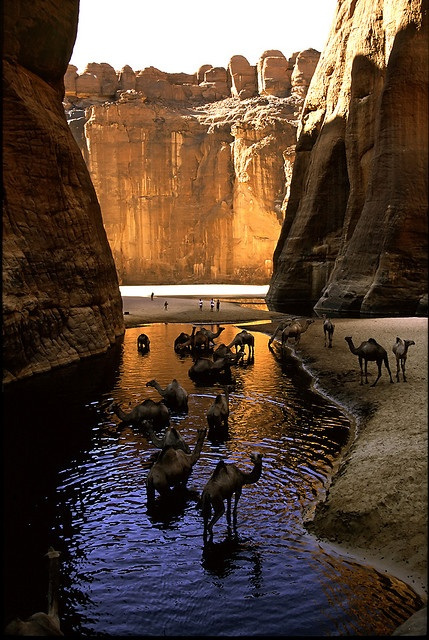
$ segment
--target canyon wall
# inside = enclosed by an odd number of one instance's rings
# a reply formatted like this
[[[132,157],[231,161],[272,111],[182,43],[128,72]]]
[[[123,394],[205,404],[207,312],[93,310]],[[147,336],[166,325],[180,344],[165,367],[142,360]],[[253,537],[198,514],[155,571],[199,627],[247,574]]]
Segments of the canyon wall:
[[[281,229],[294,157],[297,123],[308,87],[319,58],[319,52],[309,49],[293,55],[289,60],[278,50],[264,51],[257,65],[251,66],[243,56],[232,56],[227,68],[202,65],[195,74],[169,74],[151,67],[135,72],[128,66],[117,72],[107,63],[90,63],[79,76],[76,67],[69,65],[65,80],[65,108],[71,129],[82,150],[100,203],[105,227],[121,284],[232,283],[267,284],[272,274],[272,257]]]
[[[289,198],[282,230],[274,256],[274,271],[267,297],[268,307],[280,311],[295,310],[301,305],[313,306],[317,312],[370,315],[427,315],[427,245],[428,57],[427,2],[419,0],[339,0],[331,32],[308,91],[300,122]]]
[[[79,4],[77,0],[64,3],[60,0],[7,0],[4,4],[3,77],[3,366],[5,383],[20,379],[106,351],[124,331],[122,304],[115,267],[102,221],[100,209],[84,160],[68,126],[63,109],[64,77],[76,37]]]

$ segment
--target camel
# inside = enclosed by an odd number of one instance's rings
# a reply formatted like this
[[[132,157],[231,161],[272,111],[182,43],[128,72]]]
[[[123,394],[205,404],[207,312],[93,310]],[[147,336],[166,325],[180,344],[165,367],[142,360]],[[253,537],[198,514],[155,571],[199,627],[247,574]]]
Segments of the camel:
[[[289,325],[285,327],[282,331],[281,337],[281,341],[282,349],[286,346],[290,338],[295,338],[295,346],[299,344],[302,334],[307,331],[307,330],[312,323],[314,323],[314,319],[307,319],[303,325],[300,321],[294,321]]]
[[[244,356],[244,351],[240,350],[234,356],[226,356],[215,361],[209,358],[198,358],[190,368],[188,374],[191,379],[197,379],[203,377],[214,377],[222,373],[230,372],[231,366],[239,361]]]
[[[227,464],[222,460],[220,460],[203,490],[201,498],[201,504],[204,523],[204,541],[206,542],[208,533],[211,541],[213,538],[213,526],[218,521],[225,511],[224,500],[227,499],[227,521],[229,525],[231,521],[231,504],[232,496],[234,493],[233,524],[236,525],[237,509],[239,499],[241,495],[243,485],[255,483],[260,479],[262,468],[262,455],[259,453],[251,453],[250,458],[254,466],[252,470],[248,473],[242,471],[234,464]],[[214,513],[212,518],[212,508]]]
[[[205,350],[209,350],[211,345],[209,344],[214,342],[214,339],[218,338],[225,329],[225,327],[220,327],[218,324],[218,330],[215,332],[212,331],[203,327],[197,332],[196,336],[198,336],[196,339]],[[204,344],[201,337],[200,339],[199,334],[206,339],[205,340]]]
[[[48,599],[48,613],[40,612],[35,613],[25,620],[17,618],[10,622],[4,629],[4,634],[14,636],[65,636],[60,627],[60,622],[58,612],[59,563],[60,552],[56,551],[51,546],[45,555],[49,558],[49,576]]]
[[[234,346],[237,353],[238,347],[243,347],[243,350],[246,344],[249,350],[249,358],[254,357],[254,335],[244,329],[237,334],[234,338],[226,347],[232,349]]]
[[[396,372],[396,379],[399,383],[400,367],[402,370],[403,378],[403,382],[406,382],[405,369],[405,365],[407,357],[408,348],[412,345],[415,345],[415,341],[407,339],[403,340],[401,338],[397,337],[392,349],[393,353],[395,354],[397,367]]]
[[[146,334],[143,333],[138,336],[137,341],[137,349],[140,353],[144,354],[149,352],[150,348],[150,340]]]
[[[325,340],[324,345],[326,347],[328,341],[328,348],[332,348],[332,340],[335,327],[335,325],[331,322],[330,318],[323,314],[323,320],[324,320],[323,324],[324,336]]]
[[[162,497],[171,496],[171,489],[180,487],[184,488],[191,473],[193,467],[200,456],[207,430],[208,429],[198,429],[198,433],[197,440],[192,453],[188,454],[181,450],[168,445],[162,449],[157,459],[151,468],[146,479],[147,497],[147,506],[152,506],[155,500],[155,491]]]
[[[140,404],[135,406],[130,412],[126,413],[123,411],[118,403],[114,403],[111,405],[114,412],[120,419],[122,422],[136,424],[138,427],[142,421],[151,420],[154,426],[155,427],[162,428],[168,426],[170,422],[170,413],[166,405],[162,401],[156,402],[151,399],[146,399]]]
[[[178,382],[176,378],[163,389],[155,378],[146,383],[146,386],[154,387],[163,398],[164,403],[172,410],[187,413],[188,411],[188,392]]]
[[[233,355],[233,353],[230,347],[227,347],[224,343],[220,343],[213,352],[213,360],[217,360],[221,358],[223,358],[227,356]]]
[[[170,446],[176,449],[181,449],[187,454],[191,453],[190,449],[178,431],[174,426],[169,425],[166,430],[163,437],[159,437],[156,433],[151,422],[144,421],[143,425],[153,445],[161,450],[165,447]]]
[[[229,388],[226,384],[224,395],[218,394],[209,408],[207,412],[208,432],[208,438],[211,440],[222,440],[226,437],[228,430],[229,404]]]
[[[344,337],[349,346],[351,353],[358,356],[360,368],[360,384],[363,385],[363,362],[365,362],[365,383],[368,384],[367,373],[367,367],[368,361],[374,361],[377,363],[378,371],[377,377],[374,383],[369,386],[374,387],[381,376],[381,370],[383,361],[390,377],[390,382],[393,383],[393,381],[389,365],[387,353],[383,347],[377,343],[375,339],[371,338],[361,343],[359,347],[355,347],[352,340],[352,337]]]
[[[277,326],[274,332],[271,336],[268,342],[268,347],[270,347],[272,343],[275,339],[278,334],[282,332],[285,328],[291,324],[292,322],[297,320],[297,318],[292,318],[294,319],[289,319],[281,321]]]
[[[189,350],[190,345],[191,335],[185,332],[181,332],[177,337],[174,342],[174,351],[180,351],[188,348]],[[193,332],[195,332],[195,328],[193,328]]]

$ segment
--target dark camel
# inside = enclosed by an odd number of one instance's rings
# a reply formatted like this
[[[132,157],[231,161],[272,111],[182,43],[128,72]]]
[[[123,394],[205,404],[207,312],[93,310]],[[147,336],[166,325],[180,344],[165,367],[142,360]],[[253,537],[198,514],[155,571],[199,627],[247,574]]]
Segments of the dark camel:
[[[65,636],[60,627],[60,622],[58,612],[59,565],[59,560],[60,552],[55,551],[51,546],[46,554],[49,559],[49,576],[48,599],[48,613],[40,612],[35,613],[25,620],[17,618],[10,622],[4,629],[4,634],[8,636]]]
[[[237,334],[234,338],[226,347],[230,349],[234,346],[237,353],[239,347],[244,349],[247,344],[249,351],[249,358],[254,358],[254,335],[244,329]]]
[[[213,352],[213,360],[217,360],[221,358],[223,358],[227,356],[233,355],[233,354],[232,350],[223,343],[220,343]]]
[[[167,428],[163,436],[159,437],[155,431],[151,422],[145,421],[143,424],[145,430],[154,446],[160,449],[170,446],[176,449],[181,449],[187,454],[191,453],[190,448],[184,440],[181,435],[175,427],[170,425]]]
[[[367,373],[367,365],[369,361],[374,361],[377,363],[378,371],[377,377],[374,383],[369,386],[374,387],[381,376],[381,369],[383,362],[390,376],[390,382],[393,383],[393,381],[389,365],[387,353],[383,347],[377,343],[375,339],[371,338],[361,343],[359,347],[356,348],[353,343],[352,337],[344,337],[349,346],[351,353],[358,356],[360,371],[360,384],[363,385],[363,361],[365,364],[365,383],[368,384]]]
[[[334,332],[335,326],[330,319],[330,318],[323,314],[323,318],[324,322],[323,321],[324,339],[325,339],[324,346],[328,346],[328,348],[332,348],[332,340]]]
[[[146,334],[143,333],[138,336],[137,341],[137,349],[140,353],[144,354],[149,352],[150,348],[150,340]]]
[[[282,349],[286,347],[289,339],[294,338],[295,340],[295,346],[299,344],[302,334],[308,330],[309,326],[315,321],[312,319],[307,319],[303,325],[300,321],[294,321],[289,325],[283,329],[281,336],[281,341]]]
[[[196,336],[196,340],[200,346],[200,348],[204,349],[208,351],[213,346],[214,340],[219,337],[221,333],[225,330],[225,327],[218,326],[218,330],[215,332],[212,331],[203,327],[197,332]]]
[[[190,350],[191,339],[191,335],[187,333],[183,332],[181,332],[177,337],[174,342],[174,349],[176,352],[181,351],[186,349]],[[195,332],[195,326],[192,331]]]
[[[226,438],[228,431],[229,405],[229,388],[226,384],[224,395],[218,394],[209,408],[207,412],[208,432],[208,439],[214,441],[224,440]]]
[[[190,368],[188,372],[189,377],[194,380],[204,377],[215,377],[222,373],[228,373],[230,370],[232,365],[237,363],[244,355],[244,351],[240,350],[234,356],[225,356],[224,358],[220,358],[215,361],[208,358],[198,358]]]
[[[142,421],[151,420],[155,428],[163,428],[168,426],[170,421],[170,413],[167,407],[162,401],[156,402],[151,399],[146,399],[140,404],[133,408],[130,412],[126,413],[122,410],[118,403],[113,403],[112,408],[115,414],[119,417],[122,422],[133,424],[137,426],[141,426]]]
[[[404,340],[398,337],[397,337],[394,345],[393,346],[392,350],[395,355],[396,359],[396,379],[399,383],[400,373],[400,369],[402,369],[403,378],[403,382],[406,382],[405,369],[405,365],[407,358],[408,348],[413,345],[415,345],[415,341],[406,339]]]
[[[166,497],[170,495],[173,488],[184,488],[191,473],[193,467],[199,458],[201,453],[207,429],[198,429],[198,434],[196,443],[193,451],[189,454],[184,453],[181,449],[177,449],[171,446],[167,446],[162,449],[156,461],[151,468],[148,474],[146,482],[147,494],[147,503],[149,507],[154,504],[156,491],[162,497]]]
[[[239,499],[241,495],[243,486],[247,484],[256,483],[260,478],[262,470],[262,455],[258,453],[251,453],[250,458],[254,466],[252,470],[248,473],[242,471],[234,464],[226,464],[223,460],[219,461],[209,480],[206,484],[203,490],[201,500],[202,513],[204,522],[204,541],[207,541],[207,533],[213,540],[213,526],[218,521],[225,511],[224,499],[227,499],[227,521],[229,526],[231,522],[231,503],[233,493],[234,495],[233,523],[236,527],[237,508]],[[213,518],[211,516],[213,510]]]
[[[156,389],[163,398],[164,403],[171,409],[174,411],[188,413],[188,392],[178,382],[176,378],[163,389],[155,378],[146,383],[146,386],[150,386]]]

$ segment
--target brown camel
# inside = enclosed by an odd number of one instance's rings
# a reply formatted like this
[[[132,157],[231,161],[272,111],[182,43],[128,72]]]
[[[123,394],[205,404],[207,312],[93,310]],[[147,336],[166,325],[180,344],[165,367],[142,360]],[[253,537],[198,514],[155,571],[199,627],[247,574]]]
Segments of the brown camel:
[[[283,329],[281,336],[281,344],[283,349],[286,346],[290,338],[295,338],[295,346],[299,344],[302,334],[307,331],[307,330],[312,323],[314,323],[314,319],[307,319],[303,325],[300,321],[295,321]]]
[[[363,362],[365,362],[365,383],[368,384],[367,373],[367,367],[368,361],[374,361],[377,363],[378,371],[377,377],[374,383],[369,386],[374,387],[381,376],[381,369],[383,362],[390,376],[390,382],[393,383],[393,381],[389,365],[387,353],[383,347],[377,343],[375,339],[371,338],[361,343],[359,347],[355,347],[352,340],[352,337],[344,337],[349,346],[351,353],[358,356],[360,368],[360,384],[363,385]]]
[[[180,352],[187,350],[188,351],[192,351],[195,345],[195,338],[196,326],[193,325],[191,335],[183,332],[175,339],[174,346],[174,350]]]
[[[230,347],[227,347],[224,343],[220,343],[213,352],[213,360],[217,360],[233,354],[233,353]]]
[[[241,495],[243,485],[255,483],[260,479],[262,468],[262,455],[259,453],[251,453],[250,458],[254,465],[252,470],[248,473],[242,471],[234,464],[226,464],[223,460],[219,461],[210,478],[203,489],[201,500],[202,513],[204,522],[204,541],[207,540],[208,533],[213,540],[213,527],[225,511],[224,499],[227,499],[227,521],[229,525],[231,521],[231,503],[233,493],[234,495],[233,524],[236,525],[237,509],[238,502]],[[214,513],[212,518],[212,508]]]
[[[176,378],[164,388],[162,388],[155,378],[146,383],[146,386],[150,386],[156,389],[163,398],[164,403],[171,409],[174,411],[188,413],[188,394],[184,387],[180,385]]]
[[[240,350],[235,355],[229,356],[228,355],[223,358],[220,358],[215,361],[209,358],[198,358],[190,368],[188,372],[189,377],[194,380],[204,377],[215,377],[220,374],[230,371],[232,365],[237,363],[244,355],[244,351]]]
[[[297,320],[297,318],[293,318],[291,319],[287,319],[280,322],[277,326],[274,332],[271,336],[268,342],[268,347],[270,347],[272,343],[275,339],[278,334],[282,332],[285,328],[291,324],[292,322]]]
[[[10,622],[4,629],[4,634],[8,636],[65,636],[60,627],[60,622],[58,612],[59,565],[59,560],[60,552],[55,551],[51,546],[46,554],[49,559],[49,576],[48,599],[48,613],[40,612],[35,613],[25,620],[17,618]]]
[[[193,467],[199,458],[201,453],[207,429],[198,429],[198,434],[196,443],[194,449],[191,454],[186,454],[183,450],[175,448],[171,446],[167,446],[162,449],[156,461],[151,468],[148,474],[146,482],[147,492],[147,503],[150,507],[155,501],[156,490],[161,497],[165,497],[171,495],[171,489],[179,487],[185,487]]]
[[[165,447],[170,446],[177,449],[180,449],[189,454],[191,451],[189,447],[177,429],[173,426],[169,425],[166,430],[163,436],[159,437],[155,431],[151,422],[145,421],[143,424],[144,428],[148,435],[153,445],[157,448],[162,449]]]
[[[249,358],[254,358],[254,335],[244,329],[237,334],[234,338],[226,347],[230,349],[234,346],[237,353],[239,347],[244,348],[247,344],[249,351]]]
[[[196,333],[196,344],[198,344],[200,349],[210,350],[211,347],[214,340],[219,337],[221,333],[225,330],[225,327],[218,326],[218,330],[215,332],[212,331],[203,327]]]
[[[115,414],[119,417],[122,422],[133,424],[139,426],[142,421],[151,420],[154,426],[158,428],[168,427],[170,420],[170,413],[166,405],[162,401],[156,402],[151,399],[145,399],[142,403],[133,408],[130,412],[126,413],[123,411],[118,403],[113,403],[112,408]]]
[[[407,357],[408,349],[410,346],[415,345],[415,341],[406,339],[404,340],[398,337],[397,337],[394,345],[393,346],[392,350],[395,355],[396,359],[396,376],[397,382],[399,382],[400,372],[400,368],[402,369],[403,381],[406,382],[405,369],[405,365]]]
[[[325,340],[324,345],[325,347],[328,346],[328,348],[332,348],[332,340],[334,332],[335,326],[330,319],[330,318],[323,314],[323,320],[324,320],[323,324],[324,336]]]
[[[146,334],[143,333],[138,336],[137,341],[137,349],[140,353],[144,354],[149,352],[150,348],[150,340]]]
[[[211,440],[222,440],[226,437],[228,430],[229,404],[229,388],[227,384],[225,387],[224,395],[218,394],[209,408],[207,412],[208,432],[208,438]]]

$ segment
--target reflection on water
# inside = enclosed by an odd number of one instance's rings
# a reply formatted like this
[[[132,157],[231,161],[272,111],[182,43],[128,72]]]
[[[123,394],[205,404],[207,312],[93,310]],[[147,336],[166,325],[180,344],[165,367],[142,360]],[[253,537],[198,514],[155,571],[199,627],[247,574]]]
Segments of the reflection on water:
[[[6,503],[5,575],[7,586],[5,611],[23,616],[46,607],[46,576],[43,555],[50,544],[62,551],[61,617],[67,635],[388,635],[422,604],[419,597],[404,583],[325,551],[304,531],[303,512],[325,493],[327,481],[349,436],[349,423],[336,407],[309,391],[292,364],[279,363],[267,347],[267,336],[255,332],[255,358],[233,369],[235,384],[230,397],[229,440],[216,444],[206,440],[185,491],[148,512],[146,504],[145,477],[157,451],[136,427],[120,424],[110,407],[114,399],[126,410],[146,398],[161,399],[155,389],[144,384],[154,377],[163,387],[175,377],[190,392],[188,415],[172,415],[172,421],[192,449],[199,426],[206,426],[206,413],[220,387],[196,385],[187,375],[192,360],[173,351],[174,338],[189,325],[157,324],[127,331],[123,343],[110,354],[6,389],[5,475]],[[219,459],[235,463],[244,470],[251,470],[250,452],[263,453],[262,476],[256,484],[244,486],[238,507],[237,530],[229,530],[224,516],[215,524],[213,544],[204,546],[199,496]],[[151,351],[144,356],[137,352],[136,339],[143,329],[151,339]],[[227,324],[221,341],[229,343],[239,329]]]

